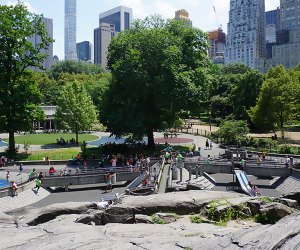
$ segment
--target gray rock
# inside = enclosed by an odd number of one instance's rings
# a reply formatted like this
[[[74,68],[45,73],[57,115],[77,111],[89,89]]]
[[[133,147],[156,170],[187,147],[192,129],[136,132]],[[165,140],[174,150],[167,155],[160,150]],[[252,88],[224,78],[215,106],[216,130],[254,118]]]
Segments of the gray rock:
[[[261,208],[259,211],[260,214],[264,214],[264,213],[269,217],[274,218],[272,219],[278,220],[283,218],[288,215],[293,214],[295,211],[295,209],[290,208],[287,206],[283,204],[279,203],[270,203],[272,204],[265,205],[262,207]]]
[[[247,202],[247,206],[249,207],[252,214],[253,215],[258,214],[260,211],[261,206],[263,205],[263,202],[259,200],[251,200]]]
[[[291,208],[297,209],[298,210],[300,209],[299,206],[298,202],[295,200],[284,198],[276,198],[275,197],[274,202],[277,202],[285,205]]]
[[[179,216],[175,214],[165,213],[155,213],[154,216],[156,216],[162,220],[166,223],[171,223],[176,221],[178,217]]]
[[[136,214],[135,217],[135,223],[141,223],[148,224],[152,224],[152,218],[149,216],[140,214]]]
[[[87,211],[92,208],[95,208],[95,205],[92,203],[79,203],[70,202],[66,203],[60,203],[51,205],[40,209],[36,209],[32,210],[28,213],[26,217],[20,219],[20,222],[25,223],[31,226],[32,226],[47,222],[54,219],[58,216],[65,214],[81,214]]]
[[[114,223],[126,223],[124,224],[130,223],[134,223],[135,219],[134,213],[134,209],[132,208],[121,207],[117,206],[112,206],[114,207],[109,208],[104,212],[102,216],[102,220],[103,224]]]

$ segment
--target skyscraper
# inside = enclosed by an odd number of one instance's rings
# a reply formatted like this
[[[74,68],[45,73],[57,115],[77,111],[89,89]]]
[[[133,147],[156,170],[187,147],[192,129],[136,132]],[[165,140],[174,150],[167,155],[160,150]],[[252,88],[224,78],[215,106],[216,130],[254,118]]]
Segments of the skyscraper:
[[[132,17],[132,9],[124,6],[120,6],[115,8],[99,14],[99,27],[94,30],[94,63],[99,64],[104,68],[106,68],[107,62],[107,55],[108,47],[110,43],[112,38],[117,35],[117,33],[125,30],[130,28]]]
[[[82,41],[84,42],[77,43],[76,48],[77,46],[77,52],[78,60],[83,61],[91,61],[92,57],[92,44],[88,41]]]
[[[209,41],[210,43],[210,47],[208,51],[209,56],[213,63],[218,64],[224,64],[224,55],[226,39],[226,35],[220,27],[218,30],[209,31],[208,34]]]
[[[50,43],[46,50],[41,51],[41,53],[45,53],[47,54],[47,58],[44,61],[42,65],[44,68],[49,69],[50,69],[52,64],[53,64],[53,43]],[[47,33],[49,37],[53,39],[53,19],[45,18],[43,16],[42,21],[44,22]],[[35,48],[40,42],[41,44],[41,38],[39,35],[35,34],[32,37],[28,38],[28,42],[29,40],[33,45]],[[37,70],[39,69],[34,69]]]
[[[120,6],[115,8],[99,14],[99,26],[102,22],[103,23],[113,24],[115,27],[115,31],[118,32],[123,31],[130,28],[130,26],[132,19],[132,9],[124,6]]]
[[[115,26],[112,24],[105,23],[101,23],[99,28],[94,29],[94,63],[97,64],[101,64],[101,66],[105,69],[107,65],[107,55],[108,47],[110,43],[112,38],[118,34],[115,30]]]
[[[65,60],[77,60],[76,49],[76,0],[65,0]]]
[[[175,11],[175,18],[173,19],[177,20],[181,20],[185,21],[192,26],[192,22],[189,18],[189,13],[184,9],[179,10]]]
[[[234,62],[242,63],[251,67],[255,67],[256,61],[257,59],[264,58],[265,54],[265,0],[230,0],[230,7],[228,27],[228,32],[226,40],[225,59],[225,63],[229,63]]]

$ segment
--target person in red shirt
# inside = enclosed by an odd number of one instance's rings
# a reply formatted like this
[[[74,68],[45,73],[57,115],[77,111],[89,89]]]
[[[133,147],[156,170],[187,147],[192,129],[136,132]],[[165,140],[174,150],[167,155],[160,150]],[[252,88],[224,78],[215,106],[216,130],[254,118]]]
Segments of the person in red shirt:
[[[53,175],[57,172],[56,171],[52,165],[49,170],[49,175]]]
[[[18,188],[17,184],[13,181],[11,183],[13,192],[13,196],[17,196],[18,195],[17,192]]]

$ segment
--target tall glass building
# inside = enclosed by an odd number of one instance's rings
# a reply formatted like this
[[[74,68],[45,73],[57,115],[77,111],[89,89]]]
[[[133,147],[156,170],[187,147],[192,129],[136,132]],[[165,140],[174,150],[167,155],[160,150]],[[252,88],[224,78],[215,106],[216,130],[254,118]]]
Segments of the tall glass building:
[[[76,0],[65,0],[65,60],[77,60],[76,45]]]
[[[82,41],[84,42],[77,43],[77,52],[78,60],[81,61],[91,61],[92,57],[92,44],[88,41]]]
[[[120,32],[130,28],[130,26],[132,19],[132,9],[124,6],[121,6],[117,7],[107,11],[100,14],[99,15],[99,26],[101,23],[105,23],[112,24],[115,26],[115,30],[116,32]]]

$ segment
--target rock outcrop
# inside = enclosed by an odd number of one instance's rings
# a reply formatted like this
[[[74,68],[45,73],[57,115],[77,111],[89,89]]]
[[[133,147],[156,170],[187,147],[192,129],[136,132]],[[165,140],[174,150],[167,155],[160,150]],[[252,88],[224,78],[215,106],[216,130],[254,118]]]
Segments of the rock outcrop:
[[[61,249],[118,249],[122,250],[131,249],[215,249],[271,249],[300,249],[300,213],[284,204],[278,200],[268,200],[261,198],[253,198],[233,193],[204,191],[191,191],[189,192],[180,192],[142,197],[127,197],[123,199],[123,203],[106,210],[100,210],[92,203],[76,203],[56,204],[40,210],[30,210],[18,218],[0,214],[0,249],[33,249],[37,247],[44,250]],[[191,223],[189,212],[199,213],[201,208],[203,212],[208,207],[215,209],[217,203],[222,205],[224,211],[231,209],[244,209],[243,213],[267,214],[267,207],[271,212],[278,208],[278,218],[286,216],[273,225],[238,223],[240,225],[224,227],[206,223]],[[156,215],[166,223],[154,224],[153,219]],[[122,224],[127,222],[136,224]],[[221,207],[218,211],[222,211]]]

